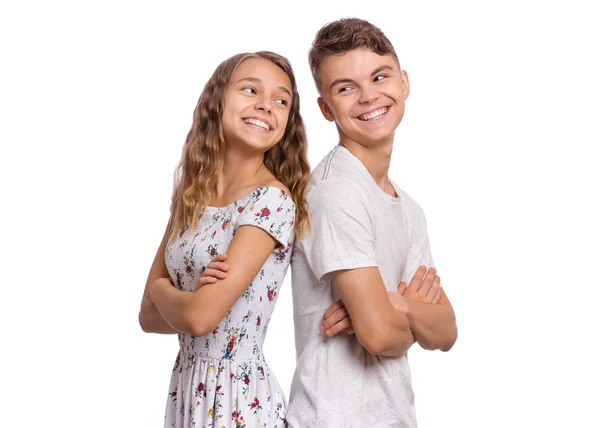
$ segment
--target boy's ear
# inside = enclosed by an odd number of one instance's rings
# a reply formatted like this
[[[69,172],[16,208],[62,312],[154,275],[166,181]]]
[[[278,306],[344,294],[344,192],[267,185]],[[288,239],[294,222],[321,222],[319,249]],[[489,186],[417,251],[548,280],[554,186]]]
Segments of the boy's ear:
[[[335,119],[332,112],[330,108],[322,97],[318,97],[317,101],[320,109],[323,115],[328,121],[333,122]]]
[[[405,101],[408,97],[410,93],[410,85],[408,77],[406,70],[402,70],[401,75],[402,82],[403,86],[404,97]]]

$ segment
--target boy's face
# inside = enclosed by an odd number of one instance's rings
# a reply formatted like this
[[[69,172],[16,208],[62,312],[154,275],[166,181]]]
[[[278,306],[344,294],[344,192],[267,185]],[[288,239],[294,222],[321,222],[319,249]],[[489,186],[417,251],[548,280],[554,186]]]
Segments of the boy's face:
[[[408,77],[405,71],[401,71],[395,58],[390,55],[380,56],[366,47],[352,50],[340,56],[331,55],[324,59],[320,69],[322,97],[317,100],[326,120],[335,121],[342,140],[351,140],[363,145],[371,145],[392,142],[395,129],[401,122],[404,112],[404,103],[409,94],[409,86]]]

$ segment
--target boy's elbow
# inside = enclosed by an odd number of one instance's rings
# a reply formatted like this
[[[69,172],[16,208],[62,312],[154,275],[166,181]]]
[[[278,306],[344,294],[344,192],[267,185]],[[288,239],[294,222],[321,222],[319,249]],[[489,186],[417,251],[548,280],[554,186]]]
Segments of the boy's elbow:
[[[359,337],[358,340],[363,346],[370,354],[377,355],[383,353],[387,349],[387,345],[385,342],[384,338],[379,335],[368,335],[365,337]]]
[[[451,350],[456,342],[457,338],[457,331],[456,326],[451,333],[450,332],[449,336],[444,342],[441,348],[439,349],[443,352],[447,352]]]

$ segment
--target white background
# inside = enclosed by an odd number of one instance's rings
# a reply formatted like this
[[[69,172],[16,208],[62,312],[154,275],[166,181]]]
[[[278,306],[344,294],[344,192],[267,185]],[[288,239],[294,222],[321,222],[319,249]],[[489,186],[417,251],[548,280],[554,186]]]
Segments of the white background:
[[[458,317],[459,339],[451,353],[410,351],[420,427],[598,427],[598,384],[598,239],[600,73],[598,15],[592,12],[592,2],[572,1],[373,1],[269,2],[254,2],[25,2],[3,2],[0,8],[0,159],[2,256],[0,400],[1,427],[161,427],[169,377],[178,346],[174,337],[143,334],[136,321],[146,277],[168,218],[173,173],[200,92],[215,67],[232,53],[270,49],[287,56],[295,67],[309,139],[309,156],[312,168],[336,142],[335,127],[320,116],[306,57],[314,34],[323,24],[342,17],[359,16],[381,27],[394,44],[412,85],[405,117],[398,131],[390,176],[418,201],[426,213],[435,260]],[[295,366],[289,274],[269,329],[264,353],[287,393]]]

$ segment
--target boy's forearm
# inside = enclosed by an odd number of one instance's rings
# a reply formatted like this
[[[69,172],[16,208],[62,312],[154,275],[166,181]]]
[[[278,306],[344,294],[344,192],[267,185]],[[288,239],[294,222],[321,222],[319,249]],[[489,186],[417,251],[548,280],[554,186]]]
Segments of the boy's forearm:
[[[384,341],[381,348],[375,354],[388,357],[399,357],[405,354],[408,350],[415,342],[415,336],[411,330],[409,320],[406,314],[395,309],[390,309],[392,310],[390,326],[393,327],[388,330],[386,335],[388,340]]]
[[[457,338],[457,330],[454,311],[450,305],[424,303],[418,302],[410,299],[406,299],[408,308],[406,313],[410,324],[410,328],[416,341],[423,349],[448,351],[452,348]]]

